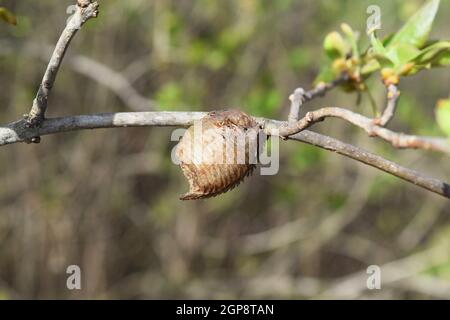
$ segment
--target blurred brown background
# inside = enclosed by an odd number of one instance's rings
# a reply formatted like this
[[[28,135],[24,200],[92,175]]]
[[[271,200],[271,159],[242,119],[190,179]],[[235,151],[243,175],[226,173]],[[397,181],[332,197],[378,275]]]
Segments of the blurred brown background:
[[[238,188],[222,196],[205,201],[183,202],[177,198],[189,188],[179,168],[171,163],[170,152],[174,145],[170,140],[171,129],[145,128],[84,131],[43,137],[40,145],[19,144],[0,148],[0,298],[373,298],[450,298],[450,205],[445,199],[349,159],[295,142],[281,142],[280,172],[275,176],[253,176]],[[219,1],[194,0],[166,1],[147,0],[101,1],[101,16],[85,25],[72,44],[49,100],[49,116],[129,111],[155,106],[155,110],[212,110],[236,106],[253,115],[281,118],[287,117],[288,95],[298,86],[309,88],[320,67],[323,37],[345,21],[364,35],[367,5],[378,4],[382,11],[382,35],[396,31],[423,1],[357,1],[241,0]],[[14,120],[28,112],[49,58],[49,47],[54,46],[67,18],[66,9],[74,0],[0,1],[18,16],[17,28],[0,22],[0,117],[3,124]],[[450,70],[442,69],[425,72],[401,82],[402,95],[398,115],[390,125],[394,130],[420,134],[439,134],[433,112],[436,99],[449,97]],[[338,120],[329,120],[313,129],[373,151],[399,163],[444,180],[450,180],[449,158],[427,151],[399,151]],[[336,91],[303,107],[303,112],[327,105],[343,106],[371,115],[368,99],[356,106],[356,96]],[[450,1],[443,0],[431,35],[442,38],[450,37]],[[82,291],[66,289],[67,265],[78,264],[82,271]],[[366,290],[367,266],[381,265],[382,290]],[[380,107],[384,102],[384,90],[376,77],[369,83]]]

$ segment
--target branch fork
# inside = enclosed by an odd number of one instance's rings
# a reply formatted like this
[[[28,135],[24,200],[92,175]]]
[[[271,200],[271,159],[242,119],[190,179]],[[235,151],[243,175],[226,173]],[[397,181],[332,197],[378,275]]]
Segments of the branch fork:
[[[27,122],[27,126],[31,128],[40,126],[45,118],[45,113],[47,108],[49,95],[54,85],[56,78],[58,72],[71,41],[79,29],[89,20],[98,16],[99,10],[98,12],[99,5],[97,2],[93,2],[89,0],[78,0],[75,12],[68,22],[61,35],[53,52],[33,103],[29,114],[25,116]],[[28,142],[38,142],[40,139],[33,139]]]

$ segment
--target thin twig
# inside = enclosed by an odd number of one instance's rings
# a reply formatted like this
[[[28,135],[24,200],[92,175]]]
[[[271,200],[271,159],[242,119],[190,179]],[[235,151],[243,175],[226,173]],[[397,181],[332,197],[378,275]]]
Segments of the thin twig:
[[[394,147],[402,149],[406,148],[432,150],[450,154],[450,141],[448,138],[430,137],[425,137],[413,135],[409,135],[398,133],[374,124],[373,120],[360,114],[350,111],[351,110],[335,107],[328,107],[309,112],[301,119],[297,122],[288,124],[280,128],[279,135],[285,137],[298,133],[318,122],[322,121],[328,117],[334,117],[342,119],[366,131],[371,137],[378,137],[391,143]]]
[[[301,141],[327,150],[332,151],[376,168],[388,173],[433,192],[450,199],[450,185],[437,179],[427,177],[416,171],[401,166],[393,162],[355,146],[345,143],[333,138],[324,136],[314,132],[306,130],[302,132],[289,137],[288,139]]]
[[[288,121],[289,123],[293,123],[299,120],[299,115],[300,109],[303,104],[305,101],[305,91],[301,88],[297,88],[294,92],[294,93],[289,96],[289,100],[291,101],[290,114],[289,112]]]
[[[374,124],[380,126],[385,127],[392,119],[395,113],[398,104],[398,100],[400,96],[400,92],[395,84],[390,84],[387,88],[387,104],[382,114],[379,118],[374,119]]]
[[[306,92],[305,93],[305,102],[307,102],[315,98],[323,96],[329,91],[342,84],[348,81],[349,77],[348,74],[344,73],[341,76],[334,80],[329,83],[320,83],[314,88]]]
[[[323,96],[329,91],[333,89],[344,82],[348,81],[348,75],[344,73],[339,77],[330,83],[320,83],[314,88],[310,90],[305,92],[303,88],[297,88],[294,92],[289,98],[291,105],[288,120],[290,122],[294,122],[299,120],[299,114],[301,106],[305,103],[314,99],[315,98]]]
[[[205,112],[133,112],[129,113],[116,113],[73,116],[58,118],[46,119],[42,122],[41,127],[31,128],[27,127],[26,120],[21,120],[0,128],[0,146],[20,142],[27,142],[31,137],[85,129],[128,127],[167,126],[179,126],[186,127],[205,116]],[[450,198],[450,187],[446,182],[424,176],[420,173],[404,167],[355,146],[350,145],[333,138],[305,130],[288,137],[288,139],[299,141],[314,145],[327,150],[333,151],[384,171],[442,196]],[[286,127],[289,123],[256,117],[258,122],[267,126],[273,131]]]
[[[67,24],[58,41],[40,85],[35,99],[34,99],[32,107],[29,113],[26,117],[28,126],[35,127],[40,125],[44,118],[47,107],[49,94],[55,82],[58,71],[68,47],[71,41],[79,29],[91,18],[97,17],[98,13],[98,3],[85,0],[77,2],[76,11]]]

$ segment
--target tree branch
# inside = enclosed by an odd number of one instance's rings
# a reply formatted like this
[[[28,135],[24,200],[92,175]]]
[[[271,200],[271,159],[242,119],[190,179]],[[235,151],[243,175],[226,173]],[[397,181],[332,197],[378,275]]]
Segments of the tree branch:
[[[40,125],[44,118],[47,107],[49,94],[53,86],[62,61],[69,45],[71,41],[79,29],[91,18],[97,17],[98,13],[98,3],[85,0],[79,0],[76,7],[76,11],[67,24],[60,37],[57,43],[44,75],[36,96],[34,100],[30,111],[26,118],[28,126],[35,127]]]
[[[388,104],[382,116],[377,120],[373,120],[348,110],[339,108],[325,108],[310,112],[302,119],[298,120],[299,111],[302,104],[316,97],[323,95],[329,90],[349,79],[344,73],[340,78],[328,84],[321,84],[308,92],[298,89],[291,97],[291,108],[289,116],[289,122],[282,122],[269,119],[255,118],[264,128],[267,133],[314,145],[327,150],[333,151],[384,171],[445,197],[450,198],[450,185],[436,179],[426,177],[415,171],[401,166],[357,147],[347,144],[336,139],[305,130],[311,125],[328,117],[339,117],[363,129],[372,136],[377,136],[392,143],[395,147],[404,148],[421,148],[449,152],[449,143],[444,139],[403,135],[391,131],[382,127],[387,124],[394,114],[398,98],[398,92],[396,87],[389,87]],[[49,119],[44,119],[49,95],[70,42],[80,28],[90,19],[98,15],[98,3],[91,0],[77,0],[76,11],[62,33],[50,60],[30,112],[25,119],[0,127],[0,146],[20,142],[38,142],[40,136],[57,133],[84,129],[155,126],[187,126],[192,125],[194,121],[202,118],[207,113],[197,112],[148,112],[118,113],[72,116]],[[115,84],[110,86],[117,91],[127,89],[121,77],[115,77]],[[84,72],[92,65],[83,60],[75,60],[74,64]],[[95,65],[104,75],[117,76],[99,65]],[[124,100],[135,94],[129,90],[122,91]],[[144,105],[143,101],[138,101],[140,105]]]
[[[376,125],[372,119],[346,109],[334,107],[327,107],[306,113],[305,117],[294,123],[286,124],[280,128],[278,134],[283,137],[290,136],[302,131],[307,128],[311,127],[315,123],[323,121],[326,117],[334,117],[342,119],[366,131],[372,137],[378,137],[389,142],[396,148],[405,148],[430,150],[442,152],[450,154],[450,140],[446,138],[430,137],[424,137],[399,133],[390,130]]]
[[[388,92],[387,93],[387,104],[385,109],[384,110],[382,115],[378,118],[374,119],[374,124],[383,127],[387,125],[393,117],[395,113],[398,104],[398,100],[400,96],[400,92],[395,84],[390,84],[387,88]]]
[[[327,150],[332,151],[358,161],[388,173],[395,176],[440,195],[450,199],[450,185],[442,181],[422,175],[422,174],[416,171],[399,165],[378,155],[373,154],[358,147],[345,143],[333,138],[324,136],[314,132],[306,130],[287,138],[289,139],[296,140],[320,147]]]
[[[29,128],[25,120],[21,120],[2,127],[0,127],[0,146],[21,142],[27,142],[31,137],[85,129],[125,127],[170,126],[179,126],[186,127],[192,125],[195,120],[199,120],[207,114],[203,112],[132,112],[130,113],[115,113],[61,117],[61,118],[44,119],[40,127]],[[424,176],[418,172],[404,167],[355,146],[350,145],[333,138],[305,130],[287,137],[289,139],[307,143],[348,157],[381,170],[440,195],[450,199],[450,186],[444,182]],[[263,118],[254,118],[271,132],[285,128],[289,123]]]
[[[302,88],[297,88],[294,92],[289,98],[291,102],[290,112],[288,119],[289,122],[294,122],[299,120],[299,113],[301,106],[305,103],[314,99],[318,97],[324,96],[327,92],[333,89],[344,82],[348,81],[348,75],[344,72],[340,77],[329,83],[325,83],[321,82],[314,88],[310,90],[305,92]]]

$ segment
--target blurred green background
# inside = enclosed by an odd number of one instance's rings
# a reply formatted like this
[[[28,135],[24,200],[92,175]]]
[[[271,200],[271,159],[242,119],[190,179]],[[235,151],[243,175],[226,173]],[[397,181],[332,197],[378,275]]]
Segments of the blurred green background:
[[[44,137],[39,145],[16,144],[0,149],[0,298],[323,298],[450,298],[450,210],[449,201],[354,161],[317,148],[293,142],[281,142],[280,172],[275,176],[254,176],[232,192],[206,201],[182,202],[177,197],[189,189],[180,169],[171,162],[170,128],[132,128],[75,132]],[[48,116],[143,110],[210,110],[237,107],[253,115],[284,119],[288,112],[288,95],[297,87],[309,88],[323,63],[322,43],[325,35],[345,22],[365,36],[368,5],[380,5],[382,16],[382,36],[395,31],[419,8],[423,1],[350,1],[248,0],[208,1],[102,0],[100,18],[88,22],[74,39],[50,97]],[[28,112],[52,50],[69,15],[65,11],[74,0],[5,1],[0,3],[18,15],[17,27],[0,22],[0,122],[11,122]],[[435,101],[449,96],[450,69],[435,69],[401,81],[402,95],[398,112],[390,127],[398,131],[420,134],[441,134],[434,120]],[[450,180],[449,157],[426,151],[397,150],[334,118],[313,128],[317,131],[363,147],[399,163],[444,180]],[[365,96],[358,106],[356,95],[335,91],[304,106],[302,112],[325,106],[343,106],[371,116],[371,106]],[[450,38],[450,1],[443,0],[431,34],[433,38]],[[66,289],[67,265],[78,264],[82,271],[82,291]],[[367,266],[382,266],[382,290],[366,290]],[[379,108],[385,103],[385,92],[380,80],[375,77],[369,83]]]

